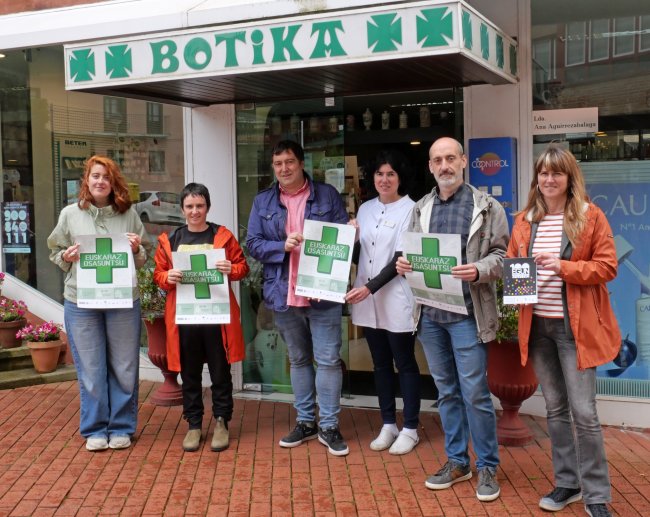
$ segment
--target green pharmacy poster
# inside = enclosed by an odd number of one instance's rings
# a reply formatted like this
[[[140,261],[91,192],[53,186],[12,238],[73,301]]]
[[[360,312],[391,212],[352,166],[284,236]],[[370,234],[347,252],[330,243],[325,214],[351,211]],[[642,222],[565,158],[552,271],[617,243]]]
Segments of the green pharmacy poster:
[[[216,269],[216,262],[225,259],[225,249],[209,249],[196,251],[180,252],[173,252],[172,256],[174,268],[182,271],[182,282],[177,285],[176,310],[175,324],[230,324],[230,305],[227,276]]]
[[[416,302],[422,304],[456,313],[467,314],[462,289],[462,281],[451,276],[451,269],[455,266],[461,264],[461,238],[459,234],[438,234],[405,232],[402,237],[403,256],[412,264],[413,272],[406,274],[406,279],[413,293]]]
[[[344,298],[347,291],[356,229],[353,226],[309,220],[305,220],[303,234],[295,293],[298,295],[316,299],[344,303]]]
[[[133,308],[133,288],[135,284],[135,270],[132,251],[126,234],[106,234],[104,235],[83,235],[75,237],[75,242],[80,245],[79,250],[80,259],[76,263],[77,287],[77,306],[85,308]]]

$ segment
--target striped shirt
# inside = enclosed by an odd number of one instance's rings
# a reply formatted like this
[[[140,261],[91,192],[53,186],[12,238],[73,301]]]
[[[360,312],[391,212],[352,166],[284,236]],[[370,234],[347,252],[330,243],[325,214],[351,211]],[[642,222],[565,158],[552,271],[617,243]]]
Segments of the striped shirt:
[[[544,318],[564,318],[564,314],[562,302],[562,279],[551,270],[539,268],[537,273],[538,291],[538,302],[533,307],[533,314]],[[564,214],[551,215],[547,214],[540,222],[536,234],[532,250],[533,256],[540,253],[549,253],[560,257],[563,223]]]

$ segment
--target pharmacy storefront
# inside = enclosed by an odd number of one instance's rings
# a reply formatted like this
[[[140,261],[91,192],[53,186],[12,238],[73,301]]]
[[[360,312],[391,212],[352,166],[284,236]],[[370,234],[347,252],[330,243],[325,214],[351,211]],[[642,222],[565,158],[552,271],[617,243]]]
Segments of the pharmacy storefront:
[[[600,403],[611,406],[612,423],[630,423],[625,413],[650,399],[650,349],[648,252],[643,245],[650,218],[646,208],[650,171],[650,14],[632,2],[577,1],[568,12],[558,0],[543,1],[419,1],[386,3],[326,1],[318,8],[301,10],[297,2],[215,2],[184,2],[183,21],[150,22],[149,29],[99,29],[70,41],[65,34],[56,44],[7,52],[17,73],[3,78],[2,127],[5,201],[25,198],[33,220],[51,225],[62,206],[74,200],[80,165],[94,151],[118,158],[140,201],[138,209],[152,238],[176,225],[173,196],[188,181],[205,182],[214,197],[210,219],[231,228],[244,246],[249,213],[255,193],[273,183],[270,149],[280,139],[294,139],[305,148],[305,168],[314,179],[335,185],[351,215],[366,198],[366,182],[379,149],[400,149],[412,163],[414,180],[409,195],[416,200],[434,186],[427,165],[428,145],[439,136],[453,136],[465,143],[473,164],[471,182],[493,194],[511,213],[526,201],[534,157],[550,140],[563,142],[582,163],[593,199],[605,210],[616,236],[620,264],[619,277],[609,285],[624,337],[619,358],[599,370]],[[276,394],[290,391],[286,346],[274,327],[273,316],[261,302],[261,265],[249,258],[252,273],[238,285],[248,355],[237,375],[238,387]],[[346,314],[341,324],[346,396],[373,395],[372,363],[363,335]],[[32,236],[32,254],[10,253],[3,243],[5,269],[55,300],[60,299],[60,276],[47,273],[47,254],[40,236]],[[21,126],[9,99],[20,99],[33,122]],[[435,392],[420,350],[421,380],[433,399]],[[20,164],[9,163],[10,146],[23,151]],[[542,397],[533,397],[531,412],[544,413]],[[144,21],[149,0],[122,2],[142,5]],[[535,129],[545,120],[558,121],[544,130]],[[99,15],[111,5],[88,7]],[[155,208],[168,201],[166,214]]]

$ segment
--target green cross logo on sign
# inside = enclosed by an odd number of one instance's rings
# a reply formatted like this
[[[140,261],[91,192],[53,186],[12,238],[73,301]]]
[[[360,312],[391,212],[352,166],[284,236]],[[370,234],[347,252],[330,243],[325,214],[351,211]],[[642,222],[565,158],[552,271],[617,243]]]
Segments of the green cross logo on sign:
[[[182,284],[194,284],[195,299],[211,299],[209,286],[212,285],[224,284],[223,274],[216,269],[208,269],[207,264],[207,259],[206,255],[190,255],[190,261],[191,269],[182,271]]]
[[[80,253],[80,267],[83,269],[96,269],[96,282],[99,284],[109,284],[113,282],[113,269],[120,268],[128,268],[128,254],[124,252],[113,253],[112,248],[112,238],[96,238],[96,253]]]
[[[441,289],[441,274],[451,274],[451,268],[457,265],[457,261],[456,257],[450,256],[441,256],[439,250],[439,239],[435,238],[425,238],[422,238],[422,254],[407,254],[407,259],[411,264],[414,271],[422,272],[424,276],[425,285],[430,288]]]
[[[305,241],[305,255],[314,257],[318,257],[317,273],[331,274],[334,260],[348,261],[350,250],[350,246],[342,244],[337,244],[338,228],[324,226],[322,229],[322,236],[320,241],[307,239]]]

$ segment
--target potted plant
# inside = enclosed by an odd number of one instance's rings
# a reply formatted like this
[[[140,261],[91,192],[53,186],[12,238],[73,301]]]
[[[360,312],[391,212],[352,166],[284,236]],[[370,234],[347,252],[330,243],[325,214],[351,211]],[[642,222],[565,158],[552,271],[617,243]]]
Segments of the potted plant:
[[[35,370],[39,373],[48,373],[56,370],[62,343],[61,335],[62,326],[50,321],[41,324],[35,327],[31,324],[26,325],[16,333],[16,338],[24,341],[29,349]]]
[[[160,369],[164,378],[164,382],[150,398],[151,402],[157,405],[170,406],[182,404],[182,390],[177,381],[177,373],[169,371],[167,367],[166,340],[166,331],[164,317],[164,313],[166,298],[166,292],[158,287],[153,278],[153,261],[149,260],[144,267],[137,270],[137,278],[140,296],[141,311],[147,334],[148,346],[148,356],[152,363]]]
[[[4,348],[13,348],[21,345],[21,341],[16,336],[17,330],[26,324],[25,314],[27,313],[27,305],[22,301],[17,301],[6,298],[0,299],[0,345]]]
[[[1,295],[1,291],[3,283],[5,278],[5,274],[4,272],[0,272],[0,293]]]
[[[495,341],[491,342],[488,347],[488,366],[487,373],[489,389],[500,400],[503,411],[497,422],[497,431],[498,443],[502,445],[519,446],[525,445],[531,442],[533,438],[529,429],[519,416],[519,410],[524,400],[533,395],[537,388],[538,383],[530,358],[525,367],[521,366],[521,359],[518,338],[518,305],[503,305],[503,286],[501,280],[497,284],[497,301],[499,316],[499,327]]]

